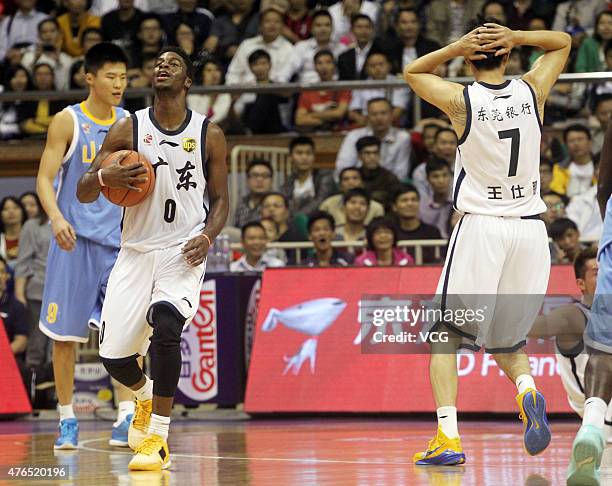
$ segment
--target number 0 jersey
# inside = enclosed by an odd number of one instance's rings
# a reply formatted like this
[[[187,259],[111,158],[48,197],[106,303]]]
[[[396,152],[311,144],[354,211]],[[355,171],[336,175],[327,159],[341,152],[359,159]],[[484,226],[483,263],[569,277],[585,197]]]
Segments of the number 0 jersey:
[[[455,208],[465,213],[507,217],[519,217],[536,215],[545,211],[546,207],[540,196],[539,162],[540,158],[541,125],[535,95],[530,85],[520,78],[495,85],[477,81],[463,89],[467,112],[465,131],[458,144],[455,164],[453,197]]]
[[[187,110],[186,117],[183,123],[177,130],[171,131],[163,129],[154,118],[153,108],[146,108],[131,115],[133,130],[133,150],[137,151],[149,160],[154,168],[156,179],[154,189],[150,196],[138,205],[124,209],[121,246],[143,252],[171,247],[179,244],[187,238],[202,230],[208,213],[206,169],[205,164],[205,145],[208,120],[203,115]]]

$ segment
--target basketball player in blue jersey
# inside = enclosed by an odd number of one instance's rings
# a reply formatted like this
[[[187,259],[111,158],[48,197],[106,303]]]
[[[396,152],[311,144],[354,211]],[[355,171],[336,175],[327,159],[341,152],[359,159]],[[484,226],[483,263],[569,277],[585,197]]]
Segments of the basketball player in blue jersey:
[[[121,209],[102,198],[91,206],[80,204],[76,197],[76,186],[80,176],[88,170],[110,127],[115,121],[128,115],[118,106],[126,86],[126,73],[127,59],[121,48],[109,43],[101,43],[89,50],[85,58],[86,79],[89,86],[89,96],[85,101],[68,107],[56,115],[50,125],[37,179],[37,192],[50,220],[54,237],[50,246],[40,321],[40,329],[53,340],[53,364],[60,416],[59,434],[54,447],[58,449],[75,449],[78,443],[78,424],[72,408],[76,343],[87,343],[89,334],[88,323],[98,324],[107,280],[116,258],[119,249]],[[113,428],[111,444],[127,446],[128,417],[134,408],[129,391],[118,385],[120,407],[118,420]]]
[[[583,339],[590,355],[585,370],[585,400],[583,420],[574,442],[568,472],[567,485],[572,486],[595,486],[600,484],[600,470],[604,447],[604,430],[606,410],[612,399],[612,196],[612,124],[608,125],[601,154],[599,180],[597,197],[604,222],[604,227],[599,246],[597,286],[589,319]]]
[[[431,344],[430,379],[437,408],[438,432],[425,451],[413,455],[416,465],[453,465],[465,462],[457,425],[456,401],[458,384],[456,350],[462,344],[477,349],[483,346],[492,353],[499,366],[518,387],[517,403],[524,426],[524,446],[529,455],[539,454],[548,446],[551,436],[547,421],[544,397],[536,389],[527,355],[521,350],[547,290],[550,262],[546,229],[539,215],[547,209],[539,195],[539,161],[542,118],[545,100],[564,66],[571,48],[571,37],[563,32],[543,31],[523,32],[511,30],[495,23],[495,19],[486,19],[480,26],[452,44],[417,59],[405,68],[404,77],[415,93],[447,114],[459,139],[454,172],[454,206],[463,215],[453,231],[445,264],[437,290],[443,309],[488,309],[485,319],[459,325],[445,319],[435,326],[444,327],[451,338],[450,343]],[[510,51],[518,45],[532,45],[545,52],[521,79],[506,80],[504,74]],[[433,74],[439,66],[462,55],[477,81],[467,87],[447,81]],[[523,294],[520,304],[502,294]]]
[[[159,470],[171,467],[167,440],[172,406],[181,368],[181,333],[198,311],[208,249],[225,224],[228,212],[228,194],[225,138],[221,130],[202,115],[186,108],[186,97],[193,80],[193,67],[187,54],[181,48],[165,47],[155,61],[153,84],[155,95],[154,105],[117,122],[110,130],[100,151],[89,170],[79,181],[77,195],[80,201],[94,204],[99,200],[101,187],[131,188],[142,178],[125,172],[122,177],[113,177],[117,163],[101,170],[100,162],[120,150],[136,150],[152,163],[156,174],[153,192],[138,205],[124,209],[120,254],[110,276],[102,313],[102,328],[100,336],[100,356],[110,375],[135,392],[136,410],[129,431],[129,445],[137,452],[128,465],[130,470]],[[151,357],[151,379],[142,372],[135,359],[149,352]]]

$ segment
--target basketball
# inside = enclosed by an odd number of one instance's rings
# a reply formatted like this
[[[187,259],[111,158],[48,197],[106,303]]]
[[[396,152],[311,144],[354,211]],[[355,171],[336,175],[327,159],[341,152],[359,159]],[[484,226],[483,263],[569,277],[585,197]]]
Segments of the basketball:
[[[117,205],[124,207],[129,207],[137,205],[149,196],[153,190],[155,182],[155,174],[151,163],[142,155],[134,151],[130,151],[129,155],[121,161],[121,165],[124,166],[139,162],[142,162],[147,170],[148,181],[140,184],[136,184],[135,187],[141,188],[141,192],[125,188],[118,188],[102,187],[101,191],[108,200]],[[113,153],[102,162],[101,168],[107,167],[113,163],[113,161],[125,151],[119,151]]]

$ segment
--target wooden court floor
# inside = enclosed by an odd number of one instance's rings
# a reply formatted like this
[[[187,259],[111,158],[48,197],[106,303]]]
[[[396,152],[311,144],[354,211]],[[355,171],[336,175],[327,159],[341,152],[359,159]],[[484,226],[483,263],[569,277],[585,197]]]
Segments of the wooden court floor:
[[[127,467],[131,454],[125,450],[107,446],[110,422],[81,421],[80,451],[54,453],[52,447],[57,422],[42,421],[0,422],[0,465],[69,466],[72,479],[59,481],[0,480],[0,485],[140,485],[145,486],[168,485],[186,486],[249,485],[326,485],[359,486],[381,485],[474,486],[532,486],[563,485],[571,444],[578,427],[578,421],[553,421],[553,442],[546,452],[534,458],[527,456],[522,447],[521,425],[520,421],[488,422],[464,422],[459,425],[468,463],[459,467],[415,467],[411,461],[412,453],[425,447],[435,429],[434,422],[404,420],[319,418],[294,420],[208,421],[178,420],[171,425],[170,449],[173,465],[171,470],[160,473],[128,473]],[[604,458],[602,485],[612,485],[612,448],[607,448]]]

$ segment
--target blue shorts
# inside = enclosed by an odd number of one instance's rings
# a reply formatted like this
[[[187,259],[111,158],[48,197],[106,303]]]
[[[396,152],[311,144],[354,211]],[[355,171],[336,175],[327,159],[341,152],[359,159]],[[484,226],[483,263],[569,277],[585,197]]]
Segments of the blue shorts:
[[[589,320],[585,331],[584,340],[587,346],[606,353],[612,354],[612,245],[607,245],[600,250],[598,257],[598,265],[597,286],[591,310],[591,316]]]
[[[99,327],[102,306],[106,292],[108,278],[116,260],[119,249],[99,244],[79,236],[74,250],[70,252],[63,251],[52,237],[49,252],[39,326],[42,332],[54,340],[61,341],[88,342],[89,324]]]

